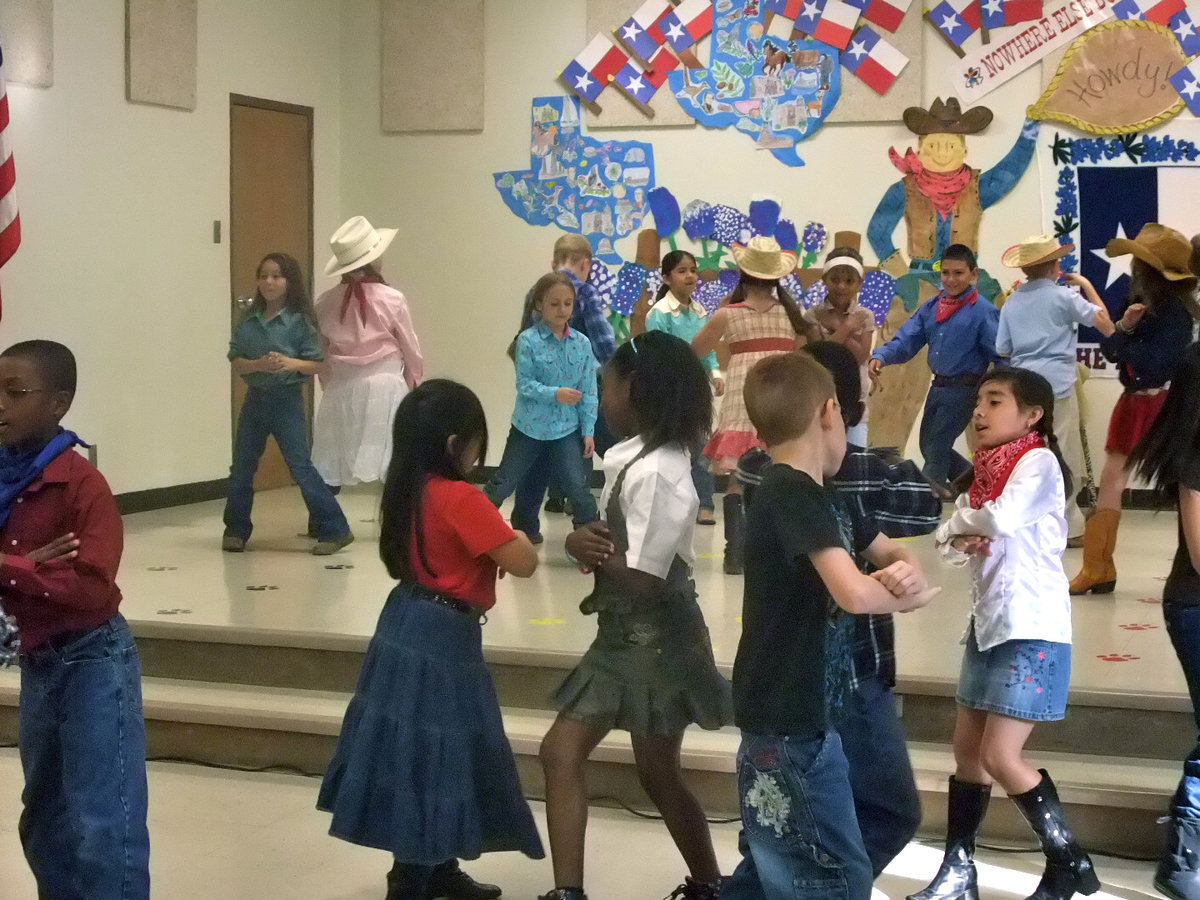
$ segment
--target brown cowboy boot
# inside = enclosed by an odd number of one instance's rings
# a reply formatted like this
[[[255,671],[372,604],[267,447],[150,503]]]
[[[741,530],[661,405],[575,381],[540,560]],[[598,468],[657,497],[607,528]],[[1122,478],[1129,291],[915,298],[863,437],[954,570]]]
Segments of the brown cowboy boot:
[[[1103,594],[1112,593],[1115,589],[1117,575],[1113,557],[1121,512],[1114,509],[1098,509],[1087,522],[1084,537],[1084,564],[1080,572],[1070,583],[1070,595],[1080,595],[1088,593]]]

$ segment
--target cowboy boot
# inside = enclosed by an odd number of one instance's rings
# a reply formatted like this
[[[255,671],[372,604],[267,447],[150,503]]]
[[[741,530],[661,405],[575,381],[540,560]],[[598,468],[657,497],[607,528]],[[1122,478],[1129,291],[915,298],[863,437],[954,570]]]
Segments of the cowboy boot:
[[[1098,509],[1086,523],[1084,538],[1084,564],[1078,575],[1071,581],[1069,589],[1071,595],[1079,595],[1088,593],[1103,594],[1111,593],[1115,590],[1116,572],[1113,556],[1121,512],[1113,509]]]
[[[1089,895],[1098,891],[1101,885],[1090,858],[1075,840],[1066,820],[1055,786],[1046,770],[1041,769],[1042,780],[1036,787],[1025,793],[1010,796],[1039,839],[1047,863],[1036,891],[1025,900],[1069,900],[1076,892]]]
[[[1153,881],[1155,889],[1173,900],[1200,900],[1200,819],[1173,816],[1165,854],[1160,861]]]
[[[582,889],[574,888],[557,888],[547,893],[539,896],[536,900],[587,900],[587,896]]]
[[[451,859],[435,867],[429,879],[426,895],[427,900],[437,900],[444,897],[450,900],[497,900],[502,894],[501,888],[495,885],[478,883],[462,870],[457,859]]]
[[[726,543],[724,556],[723,569],[726,574],[742,574],[744,569],[744,540],[745,520],[743,500],[740,495],[726,493],[723,498],[724,528]]]
[[[387,889],[386,900],[426,900],[426,892],[432,870],[430,866],[411,864],[396,861],[387,876]]]
[[[698,881],[688,876],[683,883],[676,887],[664,900],[718,900],[721,887],[721,878],[714,882],[704,882]]]
[[[962,781],[951,775],[949,783],[946,848],[942,863],[933,881],[924,889],[908,897],[908,900],[979,900],[976,869],[973,860],[976,837],[985,815],[990,797],[991,786]]]

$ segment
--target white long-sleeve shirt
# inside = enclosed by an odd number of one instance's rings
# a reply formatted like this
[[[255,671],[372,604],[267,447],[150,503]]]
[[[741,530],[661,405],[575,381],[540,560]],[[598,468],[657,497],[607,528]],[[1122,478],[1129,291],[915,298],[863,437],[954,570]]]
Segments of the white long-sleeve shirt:
[[[1039,447],[1026,453],[1016,464],[1000,496],[973,510],[965,493],[958,498],[953,515],[938,528],[935,537],[943,559],[955,565],[970,563],[972,571],[972,617],[978,649],[985,650],[1012,639],[1033,639],[1071,643],[1071,610],[1068,580],[1061,564],[1067,536],[1063,477],[1057,460],[1051,450]],[[962,554],[951,546],[952,537],[975,534],[992,539],[990,556]]]

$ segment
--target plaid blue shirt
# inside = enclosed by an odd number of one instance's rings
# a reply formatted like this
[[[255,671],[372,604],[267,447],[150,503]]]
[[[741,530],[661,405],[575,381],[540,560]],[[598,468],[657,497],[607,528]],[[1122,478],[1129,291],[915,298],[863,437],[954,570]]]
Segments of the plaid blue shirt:
[[[852,447],[832,481],[840,499],[874,522],[882,533],[894,539],[933,533],[941,519],[941,504],[914,462],[904,459],[888,462],[875,453]],[[890,614],[855,615],[855,630],[851,653],[850,687],[855,690],[866,679],[876,677],[890,686],[894,686],[896,676],[894,623]],[[744,486],[747,503],[771,460],[762,449],[751,449],[739,459],[735,475]],[[864,560],[858,560],[861,569],[868,572],[872,567]]]
[[[616,342],[612,328],[605,314],[603,303],[595,287],[588,282],[581,282],[569,269],[559,270],[570,279],[576,290],[576,297],[570,327],[588,338],[598,367],[605,365],[615,352]]]

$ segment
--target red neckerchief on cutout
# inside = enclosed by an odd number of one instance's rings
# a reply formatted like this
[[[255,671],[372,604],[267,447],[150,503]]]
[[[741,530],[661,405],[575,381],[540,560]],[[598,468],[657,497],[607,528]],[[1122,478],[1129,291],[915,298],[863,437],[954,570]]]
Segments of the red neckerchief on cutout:
[[[343,298],[340,317],[340,321],[344,321],[350,306],[351,297],[357,298],[357,303],[362,323],[366,324],[367,300],[362,284],[368,283],[387,284],[380,276],[365,275],[355,278],[348,274],[342,276],[342,282],[348,286]]]
[[[973,286],[956,298],[949,297],[944,290],[937,295],[938,304],[935,314],[935,322],[940,323],[945,322],[956,312],[966,305],[974,305],[978,298],[978,290]]]
[[[977,450],[973,459],[974,477],[969,494],[971,508],[980,509],[984,503],[995,499],[1001,494],[1017,462],[1030,450],[1046,446],[1041,434],[1036,431],[1032,431],[1022,437],[994,448]]]
[[[948,218],[952,212],[961,192],[969,183],[972,173],[970,168],[964,165],[954,172],[946,173],[935,173],[927,171],[914,151],[910,147],[902,158],[893,148],[889,148],[889,158],[895,167],[905,175],[914,175],[919,192],[929,199],[942,218]]]

